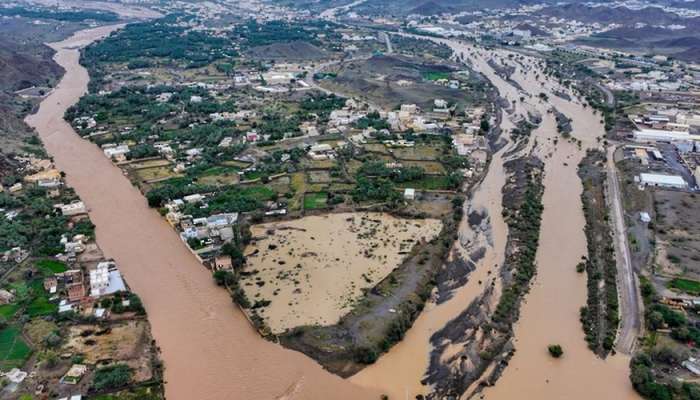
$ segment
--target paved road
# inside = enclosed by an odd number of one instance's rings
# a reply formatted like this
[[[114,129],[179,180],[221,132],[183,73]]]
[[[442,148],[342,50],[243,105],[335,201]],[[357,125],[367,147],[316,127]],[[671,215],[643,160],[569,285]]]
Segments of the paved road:
[[[383,36],[384,41],[385,39],[386,47],[387,47],[386,54],[392,54],[393,52],[393,48],[390,36],[388,33],[384,32],[380,32],[379,36]]]
[[[613,226],[615,237],[615,250],[617,262],[618,295],[620,302],[620,309],[621,321],[615,345],[617,351],[626,354],[631,354],[635,347],[637,338],[642,326],[642,310],[636,275],[631,262],[620,192],[618,175],[614,160],[615,145],[608,147],[607,158],[609,207],[613,218]]]
[[[350,9],[363,3],[368,0],[358,0],[346,5],[328,9],[322,12],[320,15],[321,18],[331,19],[335,19],[335,18],[338,13],[345,12],[349,11]]]
[[[610,89],[599,83],[595,83],[595,86],[604,93],[606,98],[606,102],[608,106],[614,106],[614,96]]]

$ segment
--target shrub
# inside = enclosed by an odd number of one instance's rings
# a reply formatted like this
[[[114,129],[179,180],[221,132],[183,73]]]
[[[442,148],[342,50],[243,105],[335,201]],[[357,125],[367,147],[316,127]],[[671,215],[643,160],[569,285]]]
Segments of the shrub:
[[[131,381],[132,375],[132,371],[130,367],[125,364],[115,364],[110,366],[99,368],[95,373],[93,381],[93,387],[98,390],[117,388],[125,386]]]
[[[548,350],[551,356],[555,358],[560,358],[563,354],[563,350],[561,346],[557,344],[553,344],[548,346]]]

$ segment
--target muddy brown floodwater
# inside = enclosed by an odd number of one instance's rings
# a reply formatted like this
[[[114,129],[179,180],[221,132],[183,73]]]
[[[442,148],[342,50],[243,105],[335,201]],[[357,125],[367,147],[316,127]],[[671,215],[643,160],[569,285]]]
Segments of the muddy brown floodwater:
[[[576,101],[568,101],[556,96],[554,90],[567,91],[554,81],[542,76],[538,82],[533,71],[528,73],[519,67],[512,78],[526,92],[536,98],[542,91],[548,95],[549,101],[532,103],[533,110],[543,116],[543,123],[533,133],[535,154],[545,162],[545,170],[542,221],[539,246],[537,252],[537,273],[533,285],[522,306],[519,322],[515,326],[515,347],[517,351],[497,384],[484,392],[486,399],[507,400],[516,398],[539,399],[639,399],[629,380],[628,357],[624,355],[609,356],[605,361],[597,357],[587,348],[579,318],[579,309],[586,303],[586,277],[574,272],[574,267],[586,253],[585,223],[580,196],[583,189],[576,169],[588,148],[598,148],[597,138],[605,132],[599,118],[594,115],[591,108],[585,108]],[[559,138],[553,114],[546,113],[552,105],[572,119],[573,137],[581,141],[581,146]],[[565,353],[561,359],[553,359],[546,350],[549,344],[561,344]],[[525,56],[523,63],[533,70],[537,70],[534,59]],[[508,60],[508,52],[499,51],[492,54],[503,60]]]
[[[67,72],[54,91],[42,102],[36,114],[27,117],[26,122],[36,129],[59,168],[67,174],[67,181],[87,204],[96,227],[97,241],[107,257],[115,259],[131,287],[141,297],[148,312],[154,336],[162,351],[162,358],[165,364],[166,395],[169,400],[184,399],[240,400],[262,399],[378,399],[379,394],[356,386],[323,370],[320,366],[300,353],[294,352],[260,338],[240,312],[234,307],[226,292],[213,284],[210,275],[191,254],[175,233],[157,213],[148,207],[143,196],[102,153],[94,144],[80,138],[63,119],[64,111],[87,91],[88,73],[79,63],[79,48],[107,35],[120,26],[109,26],[78,32],[66,41],[50,44],[57,52],[54,58]]]

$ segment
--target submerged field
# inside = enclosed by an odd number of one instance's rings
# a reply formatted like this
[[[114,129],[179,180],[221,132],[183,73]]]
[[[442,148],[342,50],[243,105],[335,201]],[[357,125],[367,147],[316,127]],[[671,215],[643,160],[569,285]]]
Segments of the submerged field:
[[[249,274],[243,277],[242,284],[247,295],[258,308],[266,323],[275,334],[297,326],[306,325],[334,325],[362,297],[363,291],[374,286],[400,265],[416,243],[433,239],[442,230],[442,223],[436,219],[400,219],[384,213],[340,213],[320,216],[309,216],[298,220],[263,224],[252,227],[253,236],[258,239],[247,248]]]

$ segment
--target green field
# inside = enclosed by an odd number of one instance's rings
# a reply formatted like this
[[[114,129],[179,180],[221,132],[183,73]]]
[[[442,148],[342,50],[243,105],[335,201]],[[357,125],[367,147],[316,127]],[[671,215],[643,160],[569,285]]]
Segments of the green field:
[[[8,286],[15,291],[15,294],[18,299],[20,299],[24,298],[29,295],[30,291],[30,289],[26,282],[20,281],[22,282],[13,283]]]
[[[28,305],[26,310],[27,314],[31,317],[36,317],[41,316],[50,315],[58,311],[58,306],[48,301],[47,297],[41,296],[36,298]]]
[[[423,72],[423,78],[430,81],[436,81],[442,79],[449,79],[450,77],[450,73],[448,72],[426,71],[428,72]]]
[[[37,261],[36,266],[46,274],[51,275],[64,272],[68,269],[66,265],[62,262],[48,259],[44,259]]]
[[[12,319],[19,309],[19,305],[15,304],[7,304],[3,305],[0,305],[0,316],[8,320]]]
[[[31,299],[25,311],[31,318],[42,316],[49,315],[56,313],[58,309],[57,305],[49,301],[41,280],[34,280],[29,285]]]
[[[448,190],[450,189],[447,176],[428,176],[418,180],[407,182],[400,183],[397,187],[404,188],[412,188],[422,190]]]
[[[21,338],[21,333],[18,327],[11,326],[0,331],[0,367],[4,370],[22,366],[31,353],[31,349],[29,347]]]
[[[304,197],[304,209],[309,210],[325,208],[327,205],[327,198],[328,196],[326,192],[318,192],[314,193],[307,193]]]
[[[672,288],[677,289],[692,295],[700,295],[700,282],[692,280],[680,278],[676,278],[669,282],[669,287]]]
[[[240,168],[226,165],[220,166],[215,166],[208,169],[202,172],[199,176],[212,176],[216,175],[237,174],[239,170],[240,172]]]

